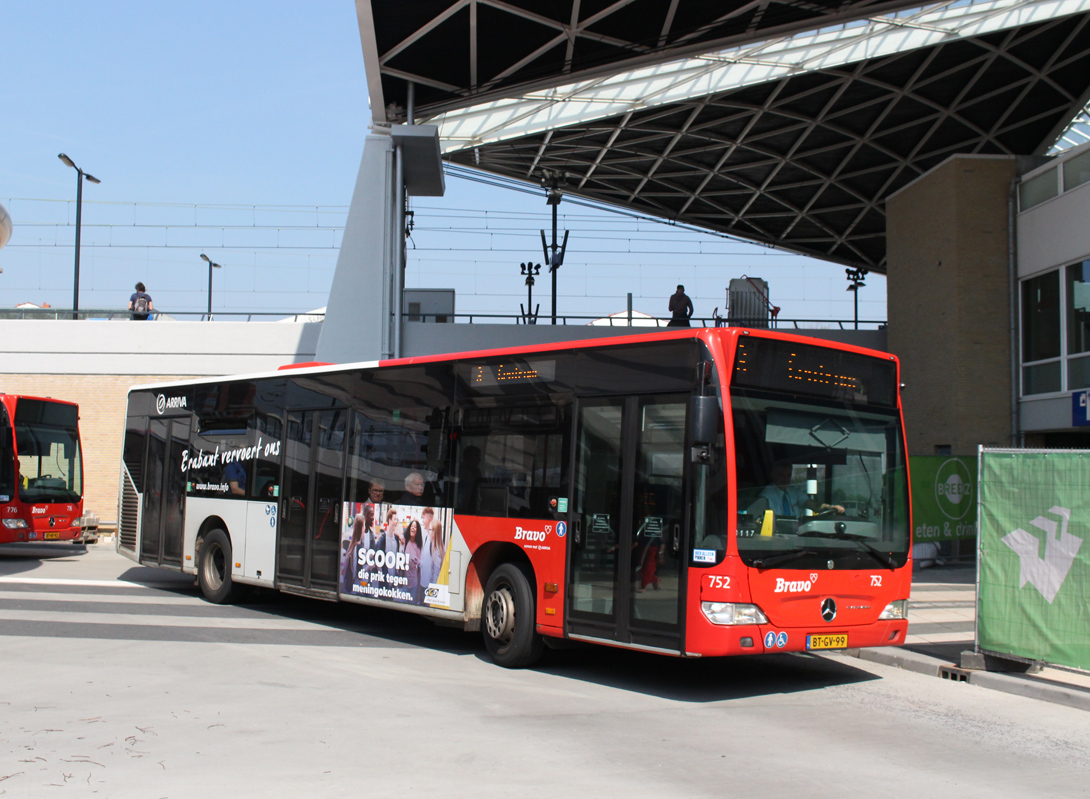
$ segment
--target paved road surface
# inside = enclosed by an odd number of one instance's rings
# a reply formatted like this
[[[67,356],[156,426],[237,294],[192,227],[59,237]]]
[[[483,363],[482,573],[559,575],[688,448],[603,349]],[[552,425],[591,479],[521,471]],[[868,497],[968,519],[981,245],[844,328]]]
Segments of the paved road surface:
[[[559,653],[542,669],[508,672],[489,663],[476,636],[437,627],[412,616],[284,597],[240,607],[216,607],[201,601],[188,579],[137,566],[102,547],[0,551],[0,797],[444,797],[555,796],[626,797],[1086,797],[1090,783],[1090,713],[907,672],[843,656],[774,656],[717,661],[685,661],[598,648]]]

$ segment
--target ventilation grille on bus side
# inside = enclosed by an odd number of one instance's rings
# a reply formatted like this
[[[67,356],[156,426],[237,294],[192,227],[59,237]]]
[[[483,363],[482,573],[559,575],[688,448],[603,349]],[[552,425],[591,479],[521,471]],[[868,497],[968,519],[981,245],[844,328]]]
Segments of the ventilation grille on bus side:
[[[122,470],[122,480],[123,484],[121,510],[119,525],[119,548],[135,553],[136,549],[137,531],[139,513],[139,496],[132,481],[127,468]]]

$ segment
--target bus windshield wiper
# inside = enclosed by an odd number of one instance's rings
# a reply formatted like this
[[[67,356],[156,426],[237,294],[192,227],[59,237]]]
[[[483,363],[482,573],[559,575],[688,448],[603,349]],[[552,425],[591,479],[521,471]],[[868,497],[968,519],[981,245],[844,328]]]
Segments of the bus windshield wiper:
[[[798,532],[799,537],[812,537],[853,541],[862,544],[868,553],[889,569],[896,570],[897,566],[891,555],[877,548],[864,536],[846,532],[840,532],[828,533],[811,530]]]
[[[753,565],[759,569],[766,569],[799,557],[818,554],[816,550],[810,549],[802,549],[784,552],[767,558],[757,559],[753,561]]]

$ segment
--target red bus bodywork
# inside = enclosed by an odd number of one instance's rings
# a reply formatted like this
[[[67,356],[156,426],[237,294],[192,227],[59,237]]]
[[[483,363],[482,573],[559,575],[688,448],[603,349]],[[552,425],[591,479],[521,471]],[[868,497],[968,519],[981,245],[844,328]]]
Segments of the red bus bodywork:
[[[875,564],[874,569],[844,570],[759,569],[745,564],[739,556],[734,516],[739,503],[734,482],[728,487],[729,520],[726,558],[715,567],[687,570],[684,653],[695,656],[723,656],[847,648],[835,645],[811,646],[811,636],[847,636],[847,647],[855,648],[903,645],[907,633],[908,619],[879,620],[879,616],[891,602],[909,600],[912,574],[911,541],[907,561],[895,570]],[[523,548],[534,567],[537,592],[536,630],[543,636],[564,637],[567,555],[566,541],[548,535],[546,539],[557,542],[529,548],[517,538],[523,528],[553,526],[548,522],[455,515],[459,528],[473,552],[491,542],[508,541]],[[719,328],[657,334],[656,339],[685,338],[695,334],[705,342],[718,364],[725,419],[730,420],[730,377],[737,338],[750,332],[742,328]],[[757,604],[769,619],[766,624],[724,626],[712,623],[701,610],[703,602]],[[600,343],[618,345],[647,341],[647,335],[612,337],[604,341],[552,344],[474,352],[473,356],[526,355]],[[890,354],[838,342],[821,342],[838,350],[889,359],[896,364],[898,387],[900,383],[900,362]],[[446,361],[455,356],[443,355],[380,361],[380,366]],[[760,337],[814,345],[813,338],[760,329]],[[831,621],[822,617],[826,598],[836,601],[836,615]],[[899,391],[895,405],[902,422],[902,447],[904,442],[903,413]],[[725,425],[727,450],[734,448],[730,423]],[[482,592],[480,581],[466,589]],[[597,641],[604,644],[625,647],[623,643]]]
[[[75,431],[76,452],[72,453],[78,470],[76,480],[80,488],[76,501],[43,501],[27,494],[34,483],[39,481],[44,486],[50,480],[57,481],[66,479],[59,476],[42,476],[29,468],[32,458],[25,456],[20,458],[20,444],[27,445],[27,441],[20,442],[15,422],[20,402],[37,403],[40,408],[59,408],[66,417],[78,419],[78,404],[55,399],[20,395],[0,394],[0,402],[6,415],[5,423],[1,428],[4,438],[0,445],[0,457],[5,461],[0,467],[6,475],[14,476],[12,484],[0,490],[0,543],[25,542],[68,542],[80,539],[83,533],[82,458],[77,427]]]

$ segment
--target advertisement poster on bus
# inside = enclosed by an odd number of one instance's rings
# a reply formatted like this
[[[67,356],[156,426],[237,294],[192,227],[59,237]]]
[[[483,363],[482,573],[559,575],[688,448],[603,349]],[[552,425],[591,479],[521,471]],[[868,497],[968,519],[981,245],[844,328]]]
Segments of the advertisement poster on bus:
[[[345,524],[342,533],[341,594],[439,608],[449,608],[449,560],[452,512],[450,508],[367,502],[346,502],[344,509]]]

